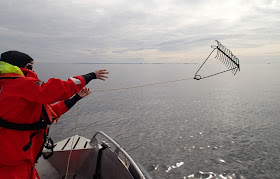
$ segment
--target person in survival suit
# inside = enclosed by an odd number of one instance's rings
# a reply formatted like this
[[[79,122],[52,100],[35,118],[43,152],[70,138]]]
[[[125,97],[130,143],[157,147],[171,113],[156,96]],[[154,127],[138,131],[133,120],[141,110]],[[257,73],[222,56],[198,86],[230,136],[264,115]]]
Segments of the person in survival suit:
[[[34,167],[38,159],[42,155],[42,151],[45,142],[48,138],[48,126],[56,119],[66,112],[79,100],[91,92],[84,86],[94,79],[106,80],[107,70],[99,70],[80,76],[70,77],[66,82],[59,79],[52,78],[45,82],[39,80],[36,74],[32,69],[34,60],[26,54],[16,51],[9,51],[1,54],[0,65],[0,178],[7,179],[39,179],[39,175]]]

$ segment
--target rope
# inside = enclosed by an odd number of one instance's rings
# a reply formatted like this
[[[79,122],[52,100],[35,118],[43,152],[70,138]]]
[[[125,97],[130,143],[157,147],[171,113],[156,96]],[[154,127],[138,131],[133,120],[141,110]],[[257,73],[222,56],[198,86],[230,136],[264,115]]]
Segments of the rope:
[[[141,85],[128,87],[120,88],[103,89],[92,90],[91,92],[104,91],[112,91],[123,90],[132,89],[145,87],[150,86],[163,84],[176,82],[181,81],[193,79],[195,78],[186,78],[184,79],[172,80],[168,81],[160,82],[153,83]]]
[[[78,114],[79,108],[79,102],[78,100],[77,107],[77,115],[76,124],[74,130],[74,136],[72,141],[71,148],[68,158],[67,167],[65,177],[65,179],[67,179],[68,174],[69,170],[71,156],[73,148],[74,140],[75,136],[77,132],[78,120],[78,116],[79,112]]]
[[[168,81],[154,83],[142,85],[129,87],[119,88],[106,89],[102,89],[92,90],[95,91],[109,91],[124,90],[129,89],[140,88],[150,86],[163,84],[175,82],[187,80],[194,79],[192,78],[187,78],[185,79],[172,80]],[[78,116],[79,112],[78,114],[79,106],[79,102],[78,100],[77,109],[77,115],[76,124],[74,130],[74,136],[72,141],[71,148],[68,158],[67,167],[65,177],[65,179],[67,179],[69,170],[70,162],[74,140],[75,135],[76,135],[78,123]]]
[[[101,89],[91,90],[91,92],[95,92],[110,91],[114,91],[123,90],[132,89],[145,87],[157,85],[171,83],[181,81],[189,80],[193,79],[197,79],[197,80],[209,77],[232,70],[233,69],[228,70],[218,73],[201,78],[196,78],[196,77],[201,75],[197,75],[197,74],[208,59],[214,51],[216,48],[215,46],[213,50],[210,54],[206,59],[203,64],[202,64],[198,70],[195,75],[195,77],[190,78],[186,78],[182,79],[172,80],[161,82],[152,83],[148,84],[141,85],[128,87],[118,88],[105,89]],[[68,174],[69,170],[71,156],[73,148],[74,140],[75,135],[76,135],[78,123],[78,115],[79,107],[79,103],[78,101],[77,108],[77,115],[76,124],[74,130],[74,136],[72,141],[71,148],[69,155],[67,164],[67,168],[65,176],[65,179],[67,179]]]
[[[92,90],[95,91],[111,91],[122,90],[138,88],[150,86],[163,84],[175,82],[187,80],[194,79],[192,78],[185,78],[187,79],[183,79],[173,80],[167,81],[154,83],[142,85],[129,87],[119,88],[106,89],[102,89]],[[78,117],[79,113],[78,114],[79,108],[79,102],[78,100],[77,107],[77,115],[76,124],[74,130],[74,136],[72,141],[71,148],[68,158],[67,167],[65,177],[65,179],[67,179],[69,171],[70,161],[73,148],[74,140],[74,138],[77,132],[78,121]]]
[[[206,62],[211,55],[216,49],[216,47],[211,47],[214,48],[212,51],[205,60],[199,68],[195,74],[195,76],[196,78],[197,74]]]
[[[203,79],[217,75],[223,73],[230,71],[232,71],[234,69],[239,68],[238,67],[231,69],[227,70],[217,73],[203,77],[202,77],[198,80]]]

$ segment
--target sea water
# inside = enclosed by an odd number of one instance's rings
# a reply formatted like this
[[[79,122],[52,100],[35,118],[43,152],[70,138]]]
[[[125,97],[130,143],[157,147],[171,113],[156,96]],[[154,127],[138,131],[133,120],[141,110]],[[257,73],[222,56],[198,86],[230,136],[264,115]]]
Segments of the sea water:
[[[214,177],[251,178],[280,178],[280,139],[279,135],[280,125],[279,115],[280,83],[280,65],[274,64],[246,64],[241,66],[241,71],[234,76],[229,72],[201,80],[187,80],[164,84],[145,87],[114,91],[96,91],[83,99],[67,113],[61,117],[58,123],[52,125],[50,135],[55,142],[74,135],[75,123],[78,117],[77,134],[89,138],[97,131],[102,131],[106,133],[119,143],[136,161],[144,166],[154,178],[197,178],[201,177],[208,178]],[[106,81],[96,80],[91,81],[88,86],[91,90],[119,88],[138,86],[154,83],[193,77],[200,64],[71,64],[37,63],[34,68],[40,79],[46,81],[52,77],[67,80],[68,77],[85,74],[98,69],[106,69],[110,72],[109,77]],[[206,75],[220,71],[219,67],[212,65],[202,73]]]

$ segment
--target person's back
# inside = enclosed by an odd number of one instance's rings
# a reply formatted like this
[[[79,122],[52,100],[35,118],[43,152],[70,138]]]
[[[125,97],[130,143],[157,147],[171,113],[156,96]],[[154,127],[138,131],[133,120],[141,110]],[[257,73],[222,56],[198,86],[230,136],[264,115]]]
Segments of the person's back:
[[[33,59],[27,55],[16,51],[10,51],[2,54],[0,64],[0,143],[0,178],[39,178],[35,169],[34,165],[41,154],[42,149],[45,142],[48,131],[48,126],[52,123],[55,118],[59,117],[70,109],[81,97],[76,97],[70,98],[75,94],[80,92],[89,81],[96,78],[104,80],[104,74],[109,74],[105,70],[101,70],[80,76],[76,76],[65,81],[58,79],[50,79],[46,83],[39,80],[34,71],[27,66],[33,63]]]
[[[33,88],[28,84],[36,81],[36,79],[29,77],[7,78],[2,78],[6,75],[2,75],[0,78],[0,85],[1,89],[0,96],[0,119],[4,119],[12,123],[23,124],[33,124],[37,122],[41,115],[42,105],[36,102],[33,102],[28,100],[16,92],[19,90],[28,91],[28,88]],[[42,144],[43,146],[44,129],[26,131],[6,129],[0,126],[0,139],[1,143],[0,148],[0,164],[11,165],[15,165],[23,160],[29,160],[31,163],[35,161],[36,157],[36,153],[39,154]],[[36,145],[32,145],[28,150],[24,151],[23,148],[29,143],[31,134],[38,131],[37,135],[32,138],[32,143],[36,143]],[[17,75],[13,75],[14,77]],[[32,91],[29,92],[32,93]]]

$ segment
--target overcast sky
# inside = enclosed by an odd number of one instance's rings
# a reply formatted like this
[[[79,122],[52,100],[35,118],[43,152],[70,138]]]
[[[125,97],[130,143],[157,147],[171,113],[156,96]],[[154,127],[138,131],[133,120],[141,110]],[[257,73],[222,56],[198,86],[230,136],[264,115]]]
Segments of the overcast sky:
[[[27,53],[37,61],[44,62],[113,62],[117,63],[122,62],[157,62],[161,63],[168,62],[202,62],[211,51],[211,45],[216,45],[215,40],[219,40],[222,44],[231,50],[241,61],[248,62],[273,62],[280,61],[280,0],[274,0],[97,0],[0,0],[0,47],[1,53],[8,50],[17,50]]]

